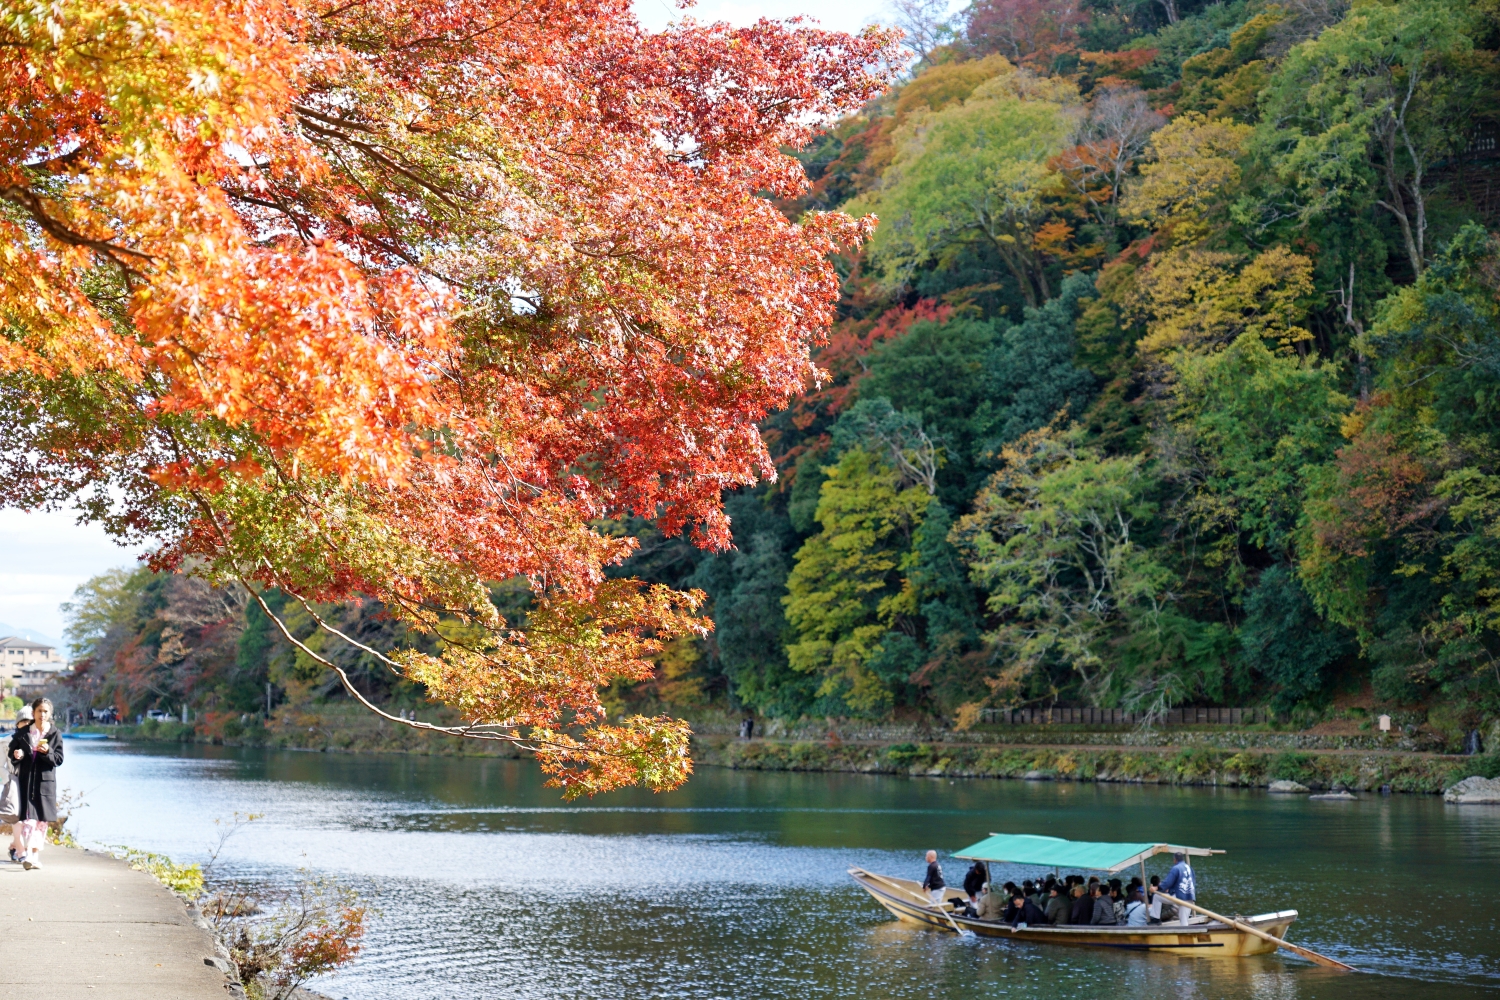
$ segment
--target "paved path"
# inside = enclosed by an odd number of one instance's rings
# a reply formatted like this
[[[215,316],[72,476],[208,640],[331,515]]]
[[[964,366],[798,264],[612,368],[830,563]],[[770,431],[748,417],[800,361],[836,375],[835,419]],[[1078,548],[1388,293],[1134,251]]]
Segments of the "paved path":
[[[181,900],[147,874],[132,870],[123,862],[98,852],[50,847],[43,852],[44,868],[28,871],[4,861],[0,867],[0,995],[19,996],[25,993],[50,1000],[229,1000],[224,974],[203,961],[214,954],[212,935],[195,923]]]

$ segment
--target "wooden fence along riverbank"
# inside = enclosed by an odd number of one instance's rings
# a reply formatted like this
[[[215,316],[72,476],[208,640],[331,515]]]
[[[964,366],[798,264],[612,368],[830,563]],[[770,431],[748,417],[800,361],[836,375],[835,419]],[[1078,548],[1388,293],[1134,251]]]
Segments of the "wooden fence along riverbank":
[[[1130,712],[1122,709],[1053,706],[1048,708],[1002,709],[981,709],[980,723],[996,725],[1140,725],[1148,721],[1145,713]],[[1263,708],[1188,707],[1171,709],[1152,721],[1161,726],[1206,725],[1252,725],[1269,723],[1269,713]]]

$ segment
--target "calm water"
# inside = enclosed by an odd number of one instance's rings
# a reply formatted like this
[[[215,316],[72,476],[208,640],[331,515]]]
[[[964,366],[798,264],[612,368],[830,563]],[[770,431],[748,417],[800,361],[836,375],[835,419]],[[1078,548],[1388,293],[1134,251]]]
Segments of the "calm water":
[[[734,998],[1074,998],[1093,1000],[1117,995],[1261,1000],[1500,996],[1500,807],[1451,807],[1434,797],[1365,798],[1356,803],[1323,803],[1242,791],[735,772],[707,767],[675,794],[617,793],[565,806],[530,765],[514,761],[270,752],[204,747],[162,748],[70,741],[62,784],[85,794],[75,830],[86,844],[125,844],[201,861],[218,839],[214,821],[249,811],[265,815],[229,840],[219,863],[224,875],[281,882],[305,869],[334,876],[364,893],[379,910],[358,962],[317,988],[339,998]],[[1343,976],[1280,956],[1221,962],[1019,945],[914,930],[895,923],[844,874],[851,865],[920,878],[922,849],[957,850],[993,831],[1030,832],[1082,839],[1171,840],[1230,851],[1197,866],[1200,900],[1222,912],[1298,908],[1292,939],[1376,974]],[[962,878],[963,864],[946,861],[950,883]]]

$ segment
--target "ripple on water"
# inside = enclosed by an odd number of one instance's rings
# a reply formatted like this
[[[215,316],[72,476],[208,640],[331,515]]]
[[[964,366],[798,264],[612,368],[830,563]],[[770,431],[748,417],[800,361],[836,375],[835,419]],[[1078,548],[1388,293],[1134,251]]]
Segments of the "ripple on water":
[[[1428,798],[1367,799],[1336,811],[1248,792],[1007,782],[943,782],[862,776],[753,774],[707,769],[670,797],[630,791],[566,806],[524,762],[80,745],[71,749],[63,784],[84,791],[89,804],[76,821],[84,840],[159,850],[184,860],[204,857],[218,838],[213,820],[251,811],[265,816],[232,836],[219,862],[223,875],[283,883],[305,868],[335,876],[359,889],[378,908],[361,959],[319,988],[336,997],[405,999],[428,990],[446,998],[837,998],[1022,997],[1043,1000],[1128,993],[1173,998],[1284,1000],[1491,996],[1500,991],[1500,948],[1486,873],[1500,860],[1500,810],[1457,811]],[[1083,839],[1168,839],[1230,849],[1198,869],[1205,897],[1236,913],[1293,905],[1303,911],[1292,938],[1380,975],[1341,976],[1277,956],[1238,961],[1206,961],[966,940],[895,924],[846,878],[849,866],[917,873],[925,846],[954,850],[994,830],[1046,833]],[[1037,874],[1037,869],[996,869],[1001,879]],[[964,866],[950,860],[948,875],[956,883]]]

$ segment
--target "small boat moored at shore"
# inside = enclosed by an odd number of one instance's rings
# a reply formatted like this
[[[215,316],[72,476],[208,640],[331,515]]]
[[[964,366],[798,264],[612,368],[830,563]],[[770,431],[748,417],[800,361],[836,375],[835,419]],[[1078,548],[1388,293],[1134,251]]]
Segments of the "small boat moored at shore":
[[[1144,926],[1055,925],[1014,924],[968,916],[953,906],[967,901],[964,892],[955,888],[945,889],[942,906],[934,905],[918,881],[875,874],[858,868],[850,868],[851,878],[902,922],[941,930],[1039,943],[1156,952],[1207,957],[1242,957],[1273,952],[1281,945],[1266,938],[1283,939],[1298,911],[1284,910],[1229,920],[1217,920],[1194,914],[1185,925],[1175,922]],[[1169,852],[1201,857],[1225,852],[1160,843],[1119,843],[1079,842],[1044,836],[993,834],[988,838],[951,856],[958,860],[1033,865],[1042,867],[1115,873],[1139,866],[1145,882],[1145,861],[1154,855]]]

